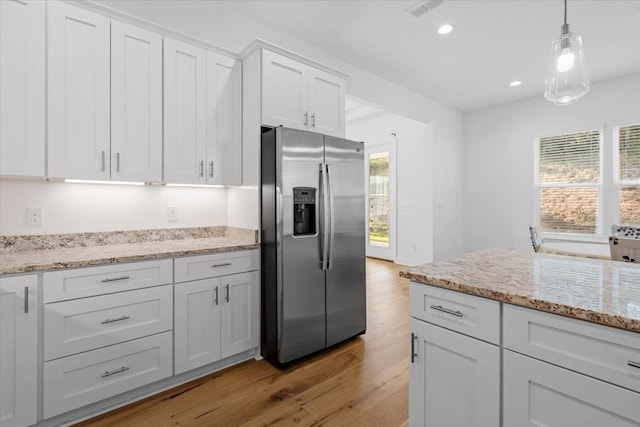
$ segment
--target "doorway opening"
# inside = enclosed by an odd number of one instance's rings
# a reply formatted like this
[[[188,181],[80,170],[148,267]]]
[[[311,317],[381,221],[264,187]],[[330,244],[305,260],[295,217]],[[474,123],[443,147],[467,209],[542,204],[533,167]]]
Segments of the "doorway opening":
[[[432,168],[433,138],[432,125],[394,114],[378,106],[351,96],[346,97],[346,138],[365,142],[364,192],[366,200],[365,224],[366,242],[366,256],[388,260],[405,265],[415,265],[433,261],[433,179]]]

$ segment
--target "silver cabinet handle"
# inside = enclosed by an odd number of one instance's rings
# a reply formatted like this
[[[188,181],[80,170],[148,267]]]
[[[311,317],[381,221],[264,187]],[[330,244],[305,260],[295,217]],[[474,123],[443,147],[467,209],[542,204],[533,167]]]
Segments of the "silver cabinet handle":
[[[120,172],[120,152],[116,153],[116,172]]]
[[[229,284],[227,284],[225,285],[226,293],[226,302],[228,303],[230,299],[229,296]]]
[[[219,305],[219,288],[217,285],[215,288],[215,305]]]
[[[29,287],[27,286],[25,286],[24,291],[24,312],[26,315],[29,311]]]
[[[413,333],[411,333],[411,363],[414,363],[417,356],[417,354],[415,351],[415,341],[416,341],[418,337]]]
[[[307,110],[304,114],[305,120],[304,125],[307,126],[308,126],[309,122],[309,115]]]
[[[124,372],[129,370],[131,368],[127,367],[124,366],[120,368],[113,371],[107,371],[101,375],[102,378],[109,377],[109,376]]]
[[[130,276],[123,276],[119,277],[111,278],[104,279],[100,282],[105,283],[111,282],[125,280],[130,279]]]
[[[227,262],[226,263],[214,264],[210,266],[213,268],[224,267],[232,265],[232,263]]]
[[[315,113],[312,113],[311,118],[311,125],[314,129],[316,125],[315,122]]]
[[[126,320],[130,318],[130,317],[125,315],[120,317],[112,319],[105,319],[105,320],[100,323],[102,324],[107,324],[116,322]]]
[[[212,179],[214,176],[214,163],[215,162],[211,161],[209,163],[209,175]]]
[[[431,305],[430,308],[439,311],[458,317],[463,317],[463,313],[459,311],[455,311],[445,308],[440,305]]]
[[[200,177],[204,177],[204,160],[201,160],[199,164],[199,175]]]
[[[628,361],[628,366],[640,369],[640,362]]]
[[[106,165],[105,156],[105,151],[102,151],[101,154],[101,169],[103,173],[105,170]]]

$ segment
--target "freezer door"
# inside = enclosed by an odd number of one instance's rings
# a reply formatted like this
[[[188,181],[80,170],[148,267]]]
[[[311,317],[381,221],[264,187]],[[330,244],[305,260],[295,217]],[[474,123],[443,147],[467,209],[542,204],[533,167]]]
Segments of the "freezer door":
[[[325,273],[322,269],[321,260],[320,219],[321,212],[320,173],[323,160],[323,135],[280,127],[276,129],[276,145],[278,153],[276,157],[277,179],[276,197],[281,199],[279,211],[281,218],[281,241],[279,259],[282,273],[279,279],[278,299],[279,309],[279,333],[278,358],[280,363],[285,363],[326,347],[325,309]],[[314,188],[316,197],[315,210],[315,234],[294,236],[294,188]]]
[[[353,336],[364,332],[366,328],[366,287],[365,264],[365,225],[364,148],[363,143],[325,136],[325,162],[328,168],[329,197],[331,205],[329,257],[329,268],[326,272],[327,347]]]

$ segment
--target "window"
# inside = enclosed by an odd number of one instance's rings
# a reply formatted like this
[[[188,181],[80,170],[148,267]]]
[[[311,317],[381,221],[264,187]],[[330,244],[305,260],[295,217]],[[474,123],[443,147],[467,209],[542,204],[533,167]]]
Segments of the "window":
[[[618,219],[617,223],[627,225],[640,226],[640,124],[628,126],[616,128],[615,133],[617,144],[615,160],[614,176],[617,198]]]
[[[540,138],[535,141],[535,179],[538,223],[542,232],[563,233],[579,235],[593,235],[602,234],[603,225],[602,214],[602,133],[598,130]]]

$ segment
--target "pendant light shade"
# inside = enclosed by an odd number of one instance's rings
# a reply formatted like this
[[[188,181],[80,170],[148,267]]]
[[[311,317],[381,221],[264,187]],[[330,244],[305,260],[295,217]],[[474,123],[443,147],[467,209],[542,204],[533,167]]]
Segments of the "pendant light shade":
[[[580,36],[570,31],[569,26],[566,22],[566,0],[565,1],[565,22],[561,29],[560,37],[551,42],[551,54],[545,82],[545,98],[555,105],[565,105],[575,102],[589,91],[590,84],[585,62],[582,41]]]

